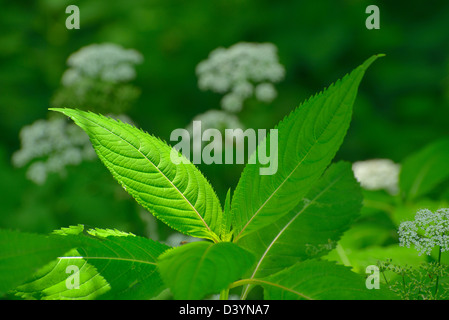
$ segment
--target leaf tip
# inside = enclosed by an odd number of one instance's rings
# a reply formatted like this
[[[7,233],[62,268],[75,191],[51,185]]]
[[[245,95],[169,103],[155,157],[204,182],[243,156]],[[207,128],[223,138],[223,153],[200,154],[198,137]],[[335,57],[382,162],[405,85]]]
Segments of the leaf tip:
[[[362,65],[363,69],[365,70],[375,61],[379,58],[386,56],[382,53],[379,54],[377,54],[373,55],[365,61]]]

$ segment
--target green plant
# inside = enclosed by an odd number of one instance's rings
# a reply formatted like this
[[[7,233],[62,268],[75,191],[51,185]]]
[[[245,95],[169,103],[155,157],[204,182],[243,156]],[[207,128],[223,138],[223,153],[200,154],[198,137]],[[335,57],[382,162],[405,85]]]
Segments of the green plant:
[[[369,299],[394,298],[388,290],[367,290],[364,277],[341,265],[319,259],[331,249],[359,214],[362,198],[359,185],[355,179],[349,163],[341,162],[330,165],[343,140],[351,120],[352,110],[359,84],[367,69],[380,55],[370,58],[348,75],[301,105],[277,125],[279,140],[279,169],[274,175],[260,175],[259,170],[263,163],[247,164],[233,194],[229,190],[223,208],[211,185],[198,169],[188,161],[175,165],[170,158],[172,148],[163,141],[128,124],[89,112],[71,109],[52,109],[68,116],[87,133],[98,156],[125,190],[141,205],[159,219],[177,231],[203,240],[171,248],[151,240],[115,230],[86,229],[81,225],[59,230],[48,236],[25,234],[9,231],[0,231],[0,291],[24,298],[55,299],[107,298],[122,299],[140,299],[157,298],[167,287],[175,299],[202,299],[219,292],[222,299],[228,298],[230,291],[240,293],[241,298],[247,298],[255,286],[263,287],[265,299]],[[67,289],[67,266],[77,266],[80,275],[79,290]],[[265,140],[251,157],[256,157]],[[8,273],[16,268],[21,272]]]
[[[449,275],[449,267],[438,262],[422,263],[418,267],[397,265],[392,263],[392,259],[388,259],[384,262],[378,261],[379,270],[382,274],[384,281],[392,291],[396,293],[404,300],[445,300],[449,299],[449,288],[447,283],[439,284],[439,280],[442,278],[447,278]],[[398,277],[388,280],[387,273],[397,275]]]
[[[447,273],[432,271],[434,269],[447,270],[448,261],[448,232],[447,211],[448,187],[449,137],[442,137],[435,141],[432,141],[408,156],[399,163],[386,159],[375,159],[353,163],[353,169],[356,177],[361,184],[364,199],[360,217],[357,220],[338,242],[337,248],[328,254],[325,258],[351,267],[353,271],[361,273],[369,266],[381,261],[394,261],[387,278],[383,278],[383,285],[392,289],[404,299],[447,299]],[[418,252],[408,249],[413,245]]]
[[[398,230],[400,246],[404,246],[408,248],[413,244],[420,255],[424,253],[429,256],[435,248],[438,253],[438,258],[436,262],[424,263],[417,268],[409,267],[403,267],[391,264],[391,259],[383,263],[380,263],[380,270],[383,274],[386,282],[392,290],[400,294],[403,299],[448,299],[447,287],[440,289],[441,286],[440,279],[449,276],[449,269],[447,265],[441,264],[441,258],[442,252],[448,251],[449,229],[449,209],[439,209],[434,212],[427,209],[422,209],[417,212],[413,221],[405,221],[401,223]],[[401,280],[390,284],[386,281],[385,271],[392,271],[401,276]]]

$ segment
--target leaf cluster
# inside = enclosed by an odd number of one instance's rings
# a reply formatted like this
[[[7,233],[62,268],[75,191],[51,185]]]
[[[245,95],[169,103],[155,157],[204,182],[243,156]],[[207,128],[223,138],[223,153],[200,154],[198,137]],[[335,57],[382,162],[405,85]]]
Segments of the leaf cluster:
[[[349,74],[295,109],[277,125],[279,160],[278,171],[272,175],[259,175],[260,169],[264,164],[254,161],[246,164],[233,195],[229,191],[223,208],[212,186],[200,171],[187,160],[175,165],[170,158],[172,149],[168,144],[154,136],[123,122],[92,113],[73,109],[52,109],[68,116],[87,133],[98,156],[121,186],[143,207],[174,230],[203,240],[171,248],[151,240],[115,230],[92,229],[87,230],[81,225],[59,230],[50,236],[28,235],[28,241],[18,232],[0,231],[4,241],[0,241],[0,275],[9,279],[0,289],[26,299],[140,299],[156,298],[167,288],[175,299],[201,299],[220,292],[222,298],[226,298],[231,290],[241,288],[240,297],[245,299],[256,285],[262,287],[264,299],[376,299],[393,297],[388,291],[380,290],[370,291],[365,287],[364,278],[348,268],[319,258],[331,249],[358,216],[362,201],[360,187],[353,175],[350,164],[345,162],[331,163],[343,140],[350,124],[353,106],[359,85],[366,70],[379,56],[373,56]],[[66,268],[71,265],[79,267],[80,290],[68,290]],[[44,260],[40,255],[29,255],[43,245],[49,248]],[[258,159],[257,154],[265,143],[276,143],[268,138],[259,145],[252,157]],[[6,272],[16,268],[19,272],[6,276]]]

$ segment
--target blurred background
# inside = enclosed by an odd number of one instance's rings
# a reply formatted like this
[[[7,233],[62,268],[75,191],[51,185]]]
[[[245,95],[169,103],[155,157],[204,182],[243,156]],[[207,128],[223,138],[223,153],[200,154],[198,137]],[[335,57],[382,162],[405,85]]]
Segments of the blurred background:
[[[0,26],[0,227],[40,233],[79,223],[92,227],[114,228],[157,239],[166,239],[171,231],[157,223],[126,194],[96,157],[86,157],[75,163],[69,163],[58,172],[50,172],[36,182],[29,170],[33,160],[46,156],[42,150],[34,150],[36,158],[13,162],[16,153],[25,147],[26,136],[39,149],[32,136],[46,133],[45,122],[38,122],[44,129],[23,130],[38,121],[49,121],[53,115],[47,109],[54,106],[89,109],[89,103],[96,104],[94,109],[105,114],[117,108],[137,126],[167,141],[173,129],[186,127],[198,115],[213,109],[219,109],[223,94],[201,89],[198,84],[197,65],[208,58],[209,53],[220,47],[228,48],[240,42],[270,43],[276,47],[279,63],[286,70],[283,79],[274,84],[277,96],[269,102],[248,97],[238,115],[239,121],[247,128],[271,128],[303,101],[352,70],[373,54],[383,53],[387,56],[378,60],[368,71],[362,82],[355,105],[351,127],[335,160],[357,161],[385,157],[399,163],[412,152],[449,133],[449,4],[447,0],[374,1],[352,0],[288,1],[242,0],[185,1],[163,0],[67,1],[57,0],[10,1],[1,0]],[[82,48],[103,43],[115,44],[136,54],[135,74],[115,87],[98,87],[99,93],[83,101],[73,92],[64,87],[63,76],[70,67],[67,59]],[[243,165],[198,165],[223,201],[228,188],[235,188]],[[380,8],[380,30],[369,30],[365,27],[366,7],[374,3]],[[67,30],[65,23],[68,16],[64,9],[73,3],[80,8],[80,29]]]

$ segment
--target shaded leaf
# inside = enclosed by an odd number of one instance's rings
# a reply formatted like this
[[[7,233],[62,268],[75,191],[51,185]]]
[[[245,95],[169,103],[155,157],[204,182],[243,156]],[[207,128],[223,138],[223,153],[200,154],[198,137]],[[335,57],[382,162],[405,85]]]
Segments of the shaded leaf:
[[[223,242],[215,244],[209,242],[201,241],[188,244],[172,249],[161,255],[158,265],[162,277],[164,281],[173,293],[176,299],[200,299],[209,294],[217,293],[221,290],[226,288],[230,283],[240,278],[252,264],[254,260],[250,253],[234,244],[229,242]]]
[[[76,246],[77,242],[72,242],[53,236],[49,236],[27,233],[16,231],[0,230],[0,295],[3,294],[19,285],[31,277],[38,269]]]
[[[67,299],[149,299],[160,293],[164,288],[163,282],[157,272],[156,261],[159,255],[169,247],[152,240],[115,230],[105,229],[98,229],[84,230],[83,225],[59,230],[55,233],[59,235],[59,240],[67,240],[79,242],[79,246],[41,269],[26,283],[18,287],[15,291],[17,296],[27,299],[56,299],[60,300]],[[68,266],[76,266],[79,270],[79,288],[75,289],[67,285],[68,278],[71,274],[66,271]]]
[[[360,187],[354,176],[349,163],[340,162],[331,166],[308,193],[299,207],[275,223],[245,237],[237,243],[244,248],[255,253],[256,259],[256,266],[251,272],[250,278],[261,278],[291,266],[297,262],[326,254],[333,249],[344,232],[349,229],[352,223],[359,215],[362,199]]]
[[[414,154],[405,159],[402,164],[399,180],[399,183],[401,192],[406,199],[412,200],[418,197],[422,196],[431,191],[441,182],[449,178],[449,138],[444,138],[428,145]]]
[[[349,270],[349,268],[327,261],[311,260],[307,260],[266,278],[260,280],[259,284],[264,287],[264,297],[268,300],[370,300],[396,299],[395,295],[386,288],[374,289],[367,289],[364,277]]]

